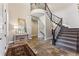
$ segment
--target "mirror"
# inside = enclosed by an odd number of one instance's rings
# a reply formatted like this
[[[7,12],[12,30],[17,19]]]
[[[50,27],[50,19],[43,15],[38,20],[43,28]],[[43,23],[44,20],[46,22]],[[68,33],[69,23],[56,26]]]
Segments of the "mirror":
[[[27,33],[26,28],[26,20],[21,18],[18,18],[18,22],[17,20],[18,23],[19,24],[14,27],[16,29],[16,33],[19,34],[23,34]]]

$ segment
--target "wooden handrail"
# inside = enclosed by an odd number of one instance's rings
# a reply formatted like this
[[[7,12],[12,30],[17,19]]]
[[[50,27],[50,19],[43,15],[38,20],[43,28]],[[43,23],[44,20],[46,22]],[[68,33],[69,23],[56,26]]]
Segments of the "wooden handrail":
[[[58,17],[56,18],[63,19],[59,17],[52,13],[52,15]]]
[[[52,13],[47,4],[45,3],[46,6],[45,7],[45,9],[48,8],[48,11],[50,14],[49,16],[51,15],[51,18],[50,19],[51,21],[57,25],[56,28],[54,30],[52,30],[53,32],[52,33],[53,34],[53,41],[52,41],[52,44],[54,44],[54,46],[59,32],[60,32],[62,26],[62,18],[61,18]],[[52,20],[52,16],[53,16],[59,19],[59,22],[58,23]],[[58,28],[60,29],[58,30]],[[57,30],[59,31],[57,32]],[[61,24],[60,23],[61,23]],[[60,28],[59,27],[60,27]]]
[[[53,42],[55,44],[59,32],[59,33],[62,26],[62,18],[61,18],[52,13],[47,4],[45,3],[45,8],[49,13],[48,15],[49,15],[51,21],[57,25],[56,28],[53,30],[53,40],[54,42]],[[57,23],[57,22],[53,21],[52,16],[53,16],[59,19],[59,22]],[[57,30],[59,31],[57,32]],[[59,30],[58,30],[59,27]],[[50,14],[50,15],[49,14]]]
[[[62,19],[57,25],[61,27],[63,25],[59,23],[62,23]],[[57,28],[56,26],[55,31]]]
[[[55,23],[56,25],[61,26],[59,23],[62,21],[62,18],[59,17],[52,13],[47,4],[45,2],[45,11],[47,6],[48,9],[51,14],[51,21]],[[58,18],[59,20],[60,18],[60,22],[58,23],[56,23],[56,22],[52,20],[52,15]]]
[[[46,7],[45,5],[45,10],[46,8],[47,7],[52,15],[57,17],[57,18],[61,19],[61,18],[52,13],[47,4],[45,2]]]
[[[52,13],[47,4],[45,2],[45,9],[46,11],[46,6],[51,14],[52,14]]]

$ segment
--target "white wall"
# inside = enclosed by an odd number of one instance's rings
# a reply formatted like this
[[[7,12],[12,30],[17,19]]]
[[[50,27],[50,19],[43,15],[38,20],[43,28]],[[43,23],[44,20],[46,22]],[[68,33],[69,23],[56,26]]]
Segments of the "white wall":
[[[8,7],[9,21],[9,32],[10,38],[8,39],[12,40],[14,33],[13,27],[14,29],[13,25],[17,25],[17,20],[18,18],[22,18],[26,20],[27,32],[29,34],[29,38],[31,38],[31,23],[30,10],[30,4],[28,2],[27,4],[19,3],[15,4],[17,3],[11,4],[13,3],[9,4],[8,3]]]
[[[45,40],[52,39],[53,38],[52,34],[53,24],[50,20],[47,14],[45,12],[43,15],[39,17],[38,24],[38,37],[44,39]],[[44,35],[39,32],[42,31],[40,32],[44,33],[45,36],[42,36]]]
[[[78,10],[76,4],[71,4],[71,6],[70,6],[64,10],[60,11],[61,12],[56,12],[56,16],[57,15],[63,18],[63,24],[64,24],[69,27],[75,28],[78,27],[79,29],[79,25],[78,20],[79,19],[78,14]]]
[[[44,13],[43,15],[39,17],[38,24],[38,37],[41,39],[46,40],[47,36],[46,38],[46,17]],[[42,32],[42,33],[41,34],[41,32]]]
[[[78,5],[72,3],[66,6],[66,8],[63,8],[59,9],[61,10],[52,10],[52,14],[53,13],[62,18],[63,18],[63,24],[66,26],[73,28],[79,28],[79,24],[78,21],[79,23],[79,18],[77,6]],[[56,9],[57,7],[52,8],[54,7],[51,8],[54,9],[55,8]],[[64,7],[64,3],[63,5],[62,3],[63,7]],[[59,7],[61,4],[58,5]],[[53,5],[53,4],[52,3],[52,5]],[[66,4],[65,3],[65,5],[66,5]],[[54,4],[54,6],[55,6],[55,5]]]
[[[52,23],[49,18],[47,14],[42,15],[44,16],[38,17],[40,18],[38,22],[38,36],[42,38],[43,38],[43,36],[40,32],[40,31],[44,33],[45,37],[44,35],[44,40],[52,39],[53,38],[52,33],[53,24]]]
[[[32,39],[31,35],[32,37],[31,33],[32,35],[32,28],[31,15],[31,8],[30,10],[31,6],[30,8],[30,3],[25,4],[26,6],[26,10],[25,11],[26,15],[26,19],[27,29],[27,33],[29,34],[29,38]]]

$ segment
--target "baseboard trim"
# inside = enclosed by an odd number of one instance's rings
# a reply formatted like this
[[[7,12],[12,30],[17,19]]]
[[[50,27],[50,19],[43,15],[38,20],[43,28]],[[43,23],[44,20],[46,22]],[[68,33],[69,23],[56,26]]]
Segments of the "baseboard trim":
[[[6,53],[8,49],[9,45],[8,43],[5,47],[5,51],[4,56],[6,56]]]
[[[37,35],[32,35],[32,37],[37,37]]]
[[[65,26],[69,28],[70,28],[70,26],[65,24],[62,24]]]
[[[52,39],[53,39],[53,36],[49,37],[47,37],[47,40]]]
[[[31,37],[28,39],[33,39]]]

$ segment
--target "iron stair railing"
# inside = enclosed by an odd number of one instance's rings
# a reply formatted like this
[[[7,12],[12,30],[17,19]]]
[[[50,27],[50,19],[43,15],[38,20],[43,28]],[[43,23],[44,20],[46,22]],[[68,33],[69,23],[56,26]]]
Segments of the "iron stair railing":
[[[39,21],[42,25],[40,32],[43,36],[43,40],[45,37],[44,28],[44,24],[40,19]]]
[[[62,25],[62,18],[59,17],[52,13],[47,4],[45,3],[31,3],[31,10],[36,9],[43,9],[47,11],[46,13],[50,19],[52,23],[53,23],[58,26],[56,26],[54,30],[53,28],[52,30],[53,37],[52,44],[56,44],[55,43],[57,40],[58,33],[60,32]]]
[[[40,31],[40,32],[43,36],[43,40],[45,37],[45,36],[44,32]]]
[[[52,44],[56,45],[55,44],[57,40],[58,35],[62,27],[62,18],[59,17],[52,13],[47,4],[45,2],[46,7],[45,8],[47,12],[47,14],[52,22],[56,25],[57,25],[54,30],[53,28],[52,30],[53,37]]]

